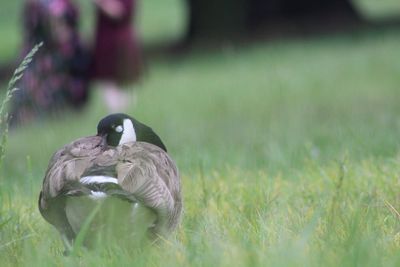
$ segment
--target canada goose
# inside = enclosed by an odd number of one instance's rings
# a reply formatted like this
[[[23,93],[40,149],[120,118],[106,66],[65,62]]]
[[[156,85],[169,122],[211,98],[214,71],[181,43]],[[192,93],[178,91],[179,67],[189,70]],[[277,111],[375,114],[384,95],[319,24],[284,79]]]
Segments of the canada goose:
[[[59,231],[68,250],[91,212],[101,205],[98,212],[93,219],[87,239],[91,239],[100,232],[107,231],[118,239],[136,239],[142,234],[153,238],[170,233],[178,225],[182,209],[180,178],[175,164],[167,153],[166,148],[159,137],[151,128],[124,114],[112,114],[102,119],[99,123],[97,129],[97,135],[78,139],[58,150],[52,157],[45,175],[39,198],[39,209],[43,217]],[[90,246],[91,240],[85,240],[85,244]]]

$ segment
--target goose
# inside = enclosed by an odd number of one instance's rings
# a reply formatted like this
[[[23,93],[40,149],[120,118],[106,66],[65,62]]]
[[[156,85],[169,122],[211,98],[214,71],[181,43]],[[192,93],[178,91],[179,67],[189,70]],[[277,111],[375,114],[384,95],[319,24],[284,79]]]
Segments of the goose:
[[[158,135],[148,126],[125,114],[119,113],[109,115],[100,120],[97,127],[97,135],[80,138],[66,145],[55,153],[50,160],[43,182],[39,198],[39,210],[44,219],[55,227],[60,234],[67,251],[71,249],[78,234],[92,215],[84,243],[88,248],[100,240],[106,241],[111,237],[121,242],[125,240],[129,241],[147,239],[155,240],[172,232],[179,224],[182,211],[181,184],[178,170],[174,162],[168,154],[165,146]]]

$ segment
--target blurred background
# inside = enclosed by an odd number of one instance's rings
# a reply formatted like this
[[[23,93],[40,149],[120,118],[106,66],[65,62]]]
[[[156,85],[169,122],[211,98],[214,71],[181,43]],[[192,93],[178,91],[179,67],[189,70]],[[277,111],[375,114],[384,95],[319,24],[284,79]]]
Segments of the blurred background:
[[[355,1],[333,0],[322,2],[311,0],[299,1],[218,1],[149,0],[135,2],[134,17],[131,22],[141,46],[146,68],[143,78],[133,86],[139,100],[127,108],[126,112],[151,125],[159,132],[183,166],[198,166],[199,162],[213,166],[230,165],[285,171],[300,166],[307,157],[323,161],[333,159],[346,152],[357,158],[373,155],[385,156],[397,153],[400,122],[398,101],[400,72],[399,35],[400,6],[396,0],[359,0]],[[57,147],[77,137],[94,133],[97,120],[109,112],[101,98],[95,84],[91,84],[89,102],[79,111],[66,110],[54,118],[49,117],[18,127],[11,132],[5,165],[2,171],[18,180],[26,168],[25,163],[14,160],[30,156],[34,166],[40,165],[35,176],[41,177],[48,158]],[[6,88],[6,84],[23,53],[23,1],[9,1],[1,4],[0,23],[1,40],[0,44],[1,88]],[[92,2],[74,1],[80,12],[78,24],[82,43],[90,48],[95,40],[96,12]],[[39,136],[40,142],[31,141]]]
[[[322,2],[312,0],[296,1],[214,1],[178,0],[149,0],[135,2],[135,15],[131,22],[141,46],[145,60],[146,70],[140,82],[134,84],[134,90],[138,95],[137,103],[129,106],[127,112],[154,127],[164,138],[184,169],[208,163],[212,166],[229,165],[284,171],[299,167],[308,158],[323,161],[335,159],[345,152],[358,159],[372,155],[385,156],[397,154],[400,121],[398,100],[400,72],[399,35],[400,4],[395,0],[359,0],[355,1],[333,0]],[[93,134],[98,119],[109,112],[94,84],[90,84],[90,101],[79,111],[64,110],[62,116],[44,118],[17,128],[11,132],[5,165],[1,170],[14,181],[21,180],[26,167],[25,157],[30,155],[37,179],[43,174],[47,159],[57,147],[79,136]],[[0,47],[1,88],[5,89],[8,80],[22,55],[24,34],[23,1],[10,1],[0,4]],[[95,9],[92,2],[74,1],[79,9],[79,32],[84,46],[91,47],[95,38]]]
[[[207,1],[185,0],[150,0],[148,1],[136,1],[134,24],[145,47],[150,47],[158,45],[176,44],[188,38],[198,38],[227,40],[232,33],[236,35],[260,31],[265,34],[257,35],[264,38],[270,36],[273,31],[265,32],[265,30],[276,27],[275,34],[279,35],[278,31],[285,27],[298,34],[305,31],[298,25],[300,21],[309,22],[310,27],[324,28],[328,26],[335,27],[334,23],[320,23],[325,18],[328,22],[328,13],[332,22],[335,18],[338,25],[347,19],[356,21],[361,19],[365,22],[374,23],[397,22],[400,11],[399,4],[394,0],[375,1],[371,0],[329,0],[322,4],[315,4],[320,1],[306,0],[302,1],[278,0],[263,1],[253,0],[218,1],[217,4],[211,4]],[[18,55],[22,40],[22,13],[24,1],[17,1],[10,3],[2,3],[1,14],[2,45],[0,49],[1,61],[3,63],[13,59]],[[82,1],[74,1],[81,11],[80,22],[80,28],[85,40],[90,43],[93,36],[95,23],[94,10],[92,2]],[[294,31],[297,27],[299,32]]]

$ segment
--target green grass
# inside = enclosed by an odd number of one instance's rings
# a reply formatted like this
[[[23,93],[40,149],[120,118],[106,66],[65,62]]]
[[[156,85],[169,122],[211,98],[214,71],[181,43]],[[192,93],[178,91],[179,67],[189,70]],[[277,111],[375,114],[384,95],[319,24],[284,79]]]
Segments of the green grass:
[[[400,80],[400,31],[381,31],[244,45],[240,48],[232,45],[209,51],[196,51],[184,57],[166,57],[150,63],[150,71],[143,84],[138,86],[139,104],[128,112],[151,126],[159,133],[179,167],[182,176],[185,211],[181,227],[171,239],[149,248],[122,248],[115,244],[106,244],[97,250],[74,257],[64,257],[62,244],[56,231],[42,219],[37,208],[37,197],[50,156],[59,147],[77,137],[94,134],[97,121],[106,113],[96,90],[90,104],[81,114],[69,113],[62,119],[41,122],[10,133],[5,161],[0,172],[0,266],[302,266],[400,266],[400,204],[399,193],[400,153]]]

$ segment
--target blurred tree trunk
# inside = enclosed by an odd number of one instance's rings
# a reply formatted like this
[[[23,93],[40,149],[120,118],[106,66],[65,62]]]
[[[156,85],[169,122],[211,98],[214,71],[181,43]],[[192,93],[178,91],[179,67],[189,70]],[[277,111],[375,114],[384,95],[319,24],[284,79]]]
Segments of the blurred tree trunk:
[[[187,35],[187,40],[200,39],[220,39],[229,38],[236,35],[240,35],[244,33],[263,26],[273,25],[281,23],[291,23],[295,24],[301,21],[307,21],[319,26],[325,22],[333,23],[337,22],[339,23],[357,21],[359,17],[350,0],[186,0],[189,8],[189,25]]]
[[[244,30],[246,16],[246,12],[244,12],[246,5],[246,0],[187,0],[189,11],[189,26],[187,34],[188,39],[203,38],[207,39],[220,37],[221,34],[227,35],[231,35]]]

